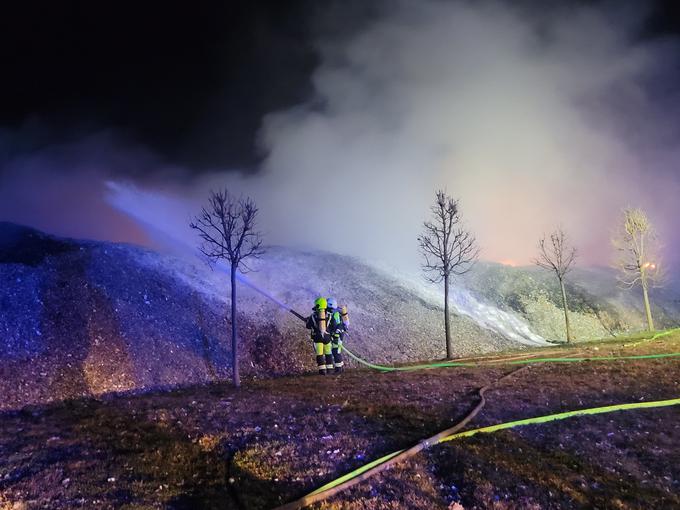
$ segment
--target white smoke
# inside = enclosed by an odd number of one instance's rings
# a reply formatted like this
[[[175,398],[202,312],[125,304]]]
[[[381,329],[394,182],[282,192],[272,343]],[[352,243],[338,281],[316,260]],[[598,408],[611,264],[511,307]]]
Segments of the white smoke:
[[[417,259],[415,240],[437,187],[462,199],[462,210],[488,258],[529,263],[540,235],[560,223],[566,227],[589,263],[608,263],[609,232],[621,207],[631,202],[648,207],[662,229],[669,230],[666,218],[680,214],[677,178],[649,167],[674,164],[672,145],[657,142],[644,81],[666,64],[666,52],[654,43],[637,41],[635,18],[643,13],[624,9],[614,18],[603,7],[582,7],[532,16],[497,2],[392,2],[380,20],[349,39],[321,45],[323,63],[314,75],[315,97],[308,105],[270,115],[264,122],[263,143],[268,152],[264,176],[251,191],[268,190],[263,202],[272,213],[271,223],[290,240],[318,242],[314,235],[322,218],[334,221],[342,235],[324,237],[321,243],[330,250],[381,258],[395,264],[413,264]]]

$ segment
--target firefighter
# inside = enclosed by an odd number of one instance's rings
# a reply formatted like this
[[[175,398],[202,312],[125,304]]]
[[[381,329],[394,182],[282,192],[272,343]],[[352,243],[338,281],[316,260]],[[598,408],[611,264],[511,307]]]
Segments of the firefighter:
[[[342,351],[343,339],[346,327],[341,317],[341,311],[338,307],[337,301],[333,298],[327,299],[327,330],[330,336],[331,348],[333,359],[333,364],[335,373],[341,373],[343,369],[344,363],[342,357]]]
[[[327,307],[327,299],[320,297],[315,300],[311,315],[306,320],[306,328],[310,330],[310,336],[315,348],[316,358],[319,374],[326,375],[327,371],[334,369],[331,347],[331,338],[327,331],[327,317],[326,313]]]

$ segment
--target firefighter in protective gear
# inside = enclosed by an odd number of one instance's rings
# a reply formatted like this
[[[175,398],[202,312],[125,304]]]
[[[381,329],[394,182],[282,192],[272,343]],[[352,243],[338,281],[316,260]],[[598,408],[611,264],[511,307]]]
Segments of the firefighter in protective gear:
[[[319,374],[324,375],[330,370],[334,369],[330,335],[327,333],[327,300],[321,297],[316,299],[312,310],[312,314],[306,319],[306,326],[310,331],[310,336],[315,348],[316,358]]]
[[[342,320],[341,313],[336,300],[330,297],[327,302],[327,330],[330,336],[331,346],[335,373],[341,373],[343,369],[344,365],[342,357],[342,347],[344,334],[346,330],[346,326]]]

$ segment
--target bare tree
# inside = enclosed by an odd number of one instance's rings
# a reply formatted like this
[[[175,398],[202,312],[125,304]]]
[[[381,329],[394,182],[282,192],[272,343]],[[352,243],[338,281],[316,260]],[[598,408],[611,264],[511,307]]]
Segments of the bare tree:
[[[564,280],[566,275],[572,268],[576,258],[577,252],[576,248],[569,246],[568,240],[566,235],[562,228],[558,227],[555,231],[551,233],[549,243],[545,235],[539,241],[539,255],[533,262],[540,267],[553,271],[559,281],[565,318],[566,334],[567,343],[574,341],[570,324]]]
[[[424,222],[424,232],[418,239],[421,251],[425,258],[425,262],[422,267],[426,275],[426,279],[433,283],[444,282],[445,297],[444,309],[445,321],[446,353],[447,359],[452,359],[452,353],[449,311],[449,285],[451,276],[464,274],[471,269],[478,257],[479,252],[475,237],[462,226],[458,202],[439,189],[436,194],[435,204],[431,208],[433,220]]]
[[[236,298],[236,270],[246,271],[250,270],[244,261],[249,258],[259,258],[264,252],[260,235],[256,230],[256,221],[258,209],[253,201],[249,198],[243,198],[235,199],[226,189],[218,191],[211,191],[207,207],[203,207],[201,213],[190,224],[191,228],[197,230],[202,242],[199,250],[211,261],[216,262],[220,260],[225,260],[230,264],[231,286],[231,321],[233,382],[236,387],[240,387],[238,357]]]
[[[643,292],[644,305],[649,331],[654,331],[654,326],[648,293],[650,286],[660,286],[663,282],[663,276],[659,254],[660,249],[655,231],[645,212],[641,208],[628,208],[623,210],[621,218],[612,242],[619,255],[616,261],[616,266],[619,270],[619,280],[625,287],[630,288],[640,284]]]

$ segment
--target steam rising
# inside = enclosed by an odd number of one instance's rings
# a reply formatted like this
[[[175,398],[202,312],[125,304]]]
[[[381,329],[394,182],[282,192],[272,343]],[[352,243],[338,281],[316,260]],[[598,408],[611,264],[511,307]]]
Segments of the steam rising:
[[[680,245],[680,235],[672,220],[680,216],[677,137],[677,91],[657,85],[673,83],[668,70],[677,67],[676,41],[643,39],[639,36],[646,13],[631,8],[579,7],[555,9],[539,14],[493,2],[390,2],[377,20],[347,38],[318,41],[323,64],[313,74],[314,95],[308,103],[264,117],[260,142],[267,156],[257,177],[246,177],[232,171],[218,171],[191,180],[151,180],[137,190],[118,184],[112,201],[116,206],[188,238],[187,219],[199,210],[210,188],[225,186],[253,197],[260,207],[266,242],[313,247],[379,259],[398,266],[416,268],[419,260],[416,239],[438,187],[461,199],[463,217],[480,242],[483,258],[529,264],[541,234],[561,223],[583,255],[579,263],[607,265],[611,260],[610,233],[621,208],[629,204],[646,208],[665,239],[670,257]],[[0,201],[34,192],[26,181],[33,174],[50,181],[36,169],[19,179],[11,172],[4,174]],[[87,171],[107,179],[122,174],[106,159]]]

